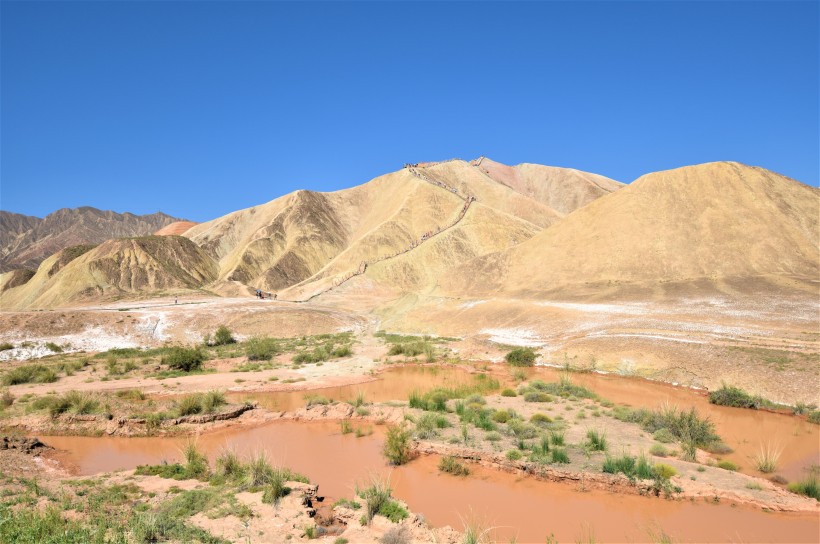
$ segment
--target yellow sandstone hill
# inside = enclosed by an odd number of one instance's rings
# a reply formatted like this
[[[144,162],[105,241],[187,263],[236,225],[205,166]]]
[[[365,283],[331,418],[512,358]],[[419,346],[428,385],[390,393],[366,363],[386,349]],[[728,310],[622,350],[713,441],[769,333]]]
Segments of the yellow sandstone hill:
[[[475,257],[511,247],[535,235],[541,229],[561,220],[564,213],[622,185],[609,179],[575,171],[528,165],[516,179],[527,187],[536,187],[549,177],[557,185],[551,190],[524,192],[490,177],[476,162],[455,160],[416,165],[379,177],[363,185],[331,193],[299,191],[259,206],[239,211],[195,227],[184,233],[220,263],[219,281],[214,289],[233,294],[238,284],[280,293],[283,300],[306,300],[362,271],[389,284],[391,289],[423,289],[435,286],[441,273],[448,268]],[[550,207],[548,195],[563,194],[559,211]],[[598,182],[594,191],[585,176]]]
[[[44,260],[34,276],[24,284],[4,292],[0,296],[0,304],[4,309],[53,307],[72,303],[125,296],[133,296],[145,293],[197,289],[216,280],[217,266],[208,255],[188,239],[178,236],[147,236],[143,237],[109,240],[97,246],[79,246],[62,251]]]
[[[717,162],[653,173],[643,176],[625,188],[590,203],[524,243],[503,252],[478,258],[448,273],[444,287],[446,292],[479,294],[504,293],[520,296],[583,291],[584,286],[621,285],[658,285],[666,282],[687,283],[704,282],[724,290],[741,289],[752,280],[815,289],[820,276],[819,227],[820,191],[770,171],[733,162]]]

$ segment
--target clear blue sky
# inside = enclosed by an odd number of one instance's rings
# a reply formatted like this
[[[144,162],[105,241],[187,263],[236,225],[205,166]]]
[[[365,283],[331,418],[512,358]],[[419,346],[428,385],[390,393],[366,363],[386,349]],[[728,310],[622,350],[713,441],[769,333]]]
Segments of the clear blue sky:
[[[583,169],[626,182],[652,171],[717,160],[733,160],[765,167],[812,185],[820,183],[818,2],[578,2],[386,3],[160,2],[3,2],[1,8],[0,209],[41,216],[62,207],[88,206],[139,213],[162,212],[201,221],[272,199],[299,188],[334,190],[356,185],[410,162],[485,155],[509,164],[532,162]]]

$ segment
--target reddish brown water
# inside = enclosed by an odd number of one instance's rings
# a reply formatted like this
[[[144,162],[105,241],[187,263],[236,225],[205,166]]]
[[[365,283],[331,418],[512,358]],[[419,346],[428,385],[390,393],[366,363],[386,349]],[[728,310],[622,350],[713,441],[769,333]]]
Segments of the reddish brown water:
[[[806,477],[806,469],[820,464],[820,426],[791,415],[746,409],[717,406],[709,403],[706,395],[689,389],[640,379],[632,379],[609,375],[587,374],[572,374],[573,382],[587,387],[608,400],[637,407],[655,408],[665,403],[676,405],[682,409],[696,408],[700,414],[708,416],[715,424],[716,431],[735,452],[720,457],[736,462],[744,473],[761,476],[755,469],[754,459],[762,447],[770,445],[781,450],[777,472],[789,480],[797,480]],[[547,381],[558,381],[560,370],[548,368],[538,368],[530,371],[530,376]]]
[[[763,446],[770,445],[782,451],[777,473],[792,481],[804,478],[809,467],[820,464],[820,426],[790,415],[712,405],[704,395],[689,389],[651,381],[596,374],[571,374],[573,381],[589,388],[608,400],[637,407],[655,408],[667,402],[684,409],[695,408],[714,422],[718,433],[735,452],[721,457],[735,462],[743,472],[759,476],[754,467],[754,458]],[[462,369],[446,367],[403,366],[390,369],[380,374],[377,380],[354,385],[320,389],[311,391],[240,394],[231,395],[236,400],[256,400],[264,407],[275,410],[292,410],[305,406],[305,394],[317,394],[336,400],[352,400],[361,392],[369,403],[393,400],[406,400],[413,390],[425,390],[440,386],[452,386],[471,382],[474,378]],[[530,377],[550,381],[558,381],[560,370],[549,368],[529,369]]]
[[[436,457],[426,457],[392,470],[386,466],[381,453],[381,433],[362,438],[340,434],[338,424],[277,422],[252,429],[225,429],[200,437],[197,445],[213,458],[221,448],[233,448],[244,456],[264,450],[272,460],[304,473],[320,485],[320,491],[330,497],[352,496],[356,482],[365,483],[371,474],[389,475],[395,494],[437,526],[448,525],[462,529],[462,520],[477,519],[489,526],[496,527],[495,536],[505,541],[516,535],[519,542],[542,542],[551,532],[561,541],[575,541],[592,531],[599,542],[640,542],[649,540],[648,529],[660,527],[679,541],[694,542],[817,542],[820,531],[820,521],[815,515],[767,513],[757,509],[699,502],[671,501],[593,491],[579,492],[568,485],[536,481],[477,467],[468,479],[439,474]],[[82,474],[93,474],[110,470],[132,468],[141,463],[180,460],[185,438],[44,437],[47,443],[67,451],[66,460]]]
[[[376,380],[357,384],[324,388],[307,391],[292,391],[261,393],[236,393],[228,395],[233,399],[242,401],[247,400],[256,400],[261,406],[272,410],[289,411],[304,407],[306,395],[320,395],[333,400],[345,401],[354,399],[360,394],[364,395],[367,402],[380,402],[394,400],[406,400],[411,392],[415,390],[423,391],[435,387],[452,387],[473,382],[473,377],[462,369],[449,367],[398,366],[381,373]]]

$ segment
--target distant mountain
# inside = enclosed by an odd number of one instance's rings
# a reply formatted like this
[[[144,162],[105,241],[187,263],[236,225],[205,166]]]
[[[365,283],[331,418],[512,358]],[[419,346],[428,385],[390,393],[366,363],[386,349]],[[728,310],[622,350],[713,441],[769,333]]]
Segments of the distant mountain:
[[[375,307],[388,301],[412,301],[419,294],[449,298],[498,296],[536,300],[549,296],[613,292],[663,293],[680,288],[742,293],[762,289],[815,290],[820,271],[820,191],[777,173],[733,162],[708,163],[648,174],[626,186],[604,177],[575,170],[525,164],[511,167],[483,159],[469,162],[457,160],[409,165],[359,186],[329,193],[302,190],[195,226],[180,222],[164,230],[150,226],[147,232],[181,232],[185,234],[109,241],[95,248],[86,244],[67,248],[42,263],[34,277],[23,274],[0,276],[0,300],[6,308],[53,307],[89,300],[204,289],[218,294],[247,296],[254,287],[279,294],[279,300],[305,301],[343,285],[341,297],[355,297]],[[117,223],[110,212],[92,211],[73,223],[65,219],[66,230],[43,239],[78,240],[67,236],[91,225],[114,224],[105,231],[106,238],[119,235],[114,227],[145,218],[126,215]],[[28,218],[10,215],[4,220],[10,231],[26,230]],[[47,219],[24,232],[38,232]],[[171,217],[154,215],[154,220],[172,222]],[[69,217],[81,211],[60,211]]]
[[[76,246],[62,250],[43,261],[35,274],[24,283],[2,292],[3,307],[55,307],[68,301],[77,302],[119,297],[126,295],[138,297],[145,293],[155,294],[195,290],[216,280],[217,264],[189,239],[176,235],[112,239],[97,245]],[[5,283],[4,279],[12,273],[0,275],[0,287]]]
[[[103,211],[88,206],[73,209],[65,208],[49,214],[43,219],[4,211],[0,211],[0,272],[21,269],[35,270],[46,257],[66,248],[83,244],[97,244],[112,238],[139,236],[150,234],[166,226],[180,220],[160,212],[140,216],[129,213],[120,214],[112,211]]]
[[[765,169],[732,162],[715,162],[647,174],[620,190],[591,203],[516,247],[494,254],[482,256],[453,270],[444,281],[445,292],[478,296],[502,293],[526,298],[543,296],[549,292],[566,294],[578,289],[601,292],[603,287],[644,286],[648,293],[666,283],[710,285],[726,292],[743,291],[750,282],[765,282],[774,285],[798,282],[806,286],[815,284],[820,274],[820,222],[820,190]]]
[[[135,251],[129,246],[113,247],[110,243],[77,257],[84,247],[67,249],[62,256],[44,262],[34,277],[24,284],[25,276],[7,277],[2,299],[4,307],[55,307],[95,298],[117,297],[129,293],[151,296],[151,291],[206,288],[209,292],[247,296],[254,287],[280,294],[280,300],[305,300],[323,293],[332,287],[356,278],[381,286],[381,293],[426,292],[437,287],[448,271],[475,258],[506,250],[527,240],[605,195],[621,190],[622,184],[604,177],[575,170],[527,164],[510,167],[485,159],[470,161],[455,159],[441,162],[413,164],[358,186],[330,193],[303,190],[197,225],[179,222],[149,231],[158,234],[180,234],[202,251],[201,255],[177,242],[154,241],[152,247],[167,247],[169,258],[161,257],[146,281],[129,282],[137,269],[106,264],[104,269],[114,275],[103,277],[98,273],[102,263],[127,262]],[[189,273],[183,281],[172,272]]]

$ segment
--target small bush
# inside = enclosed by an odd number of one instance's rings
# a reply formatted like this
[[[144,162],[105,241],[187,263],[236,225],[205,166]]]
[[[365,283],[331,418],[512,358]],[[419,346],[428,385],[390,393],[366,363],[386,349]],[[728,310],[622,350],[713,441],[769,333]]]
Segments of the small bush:
[[[603,463],[602,468],[603,472],[613,474],[621,473],[631,478],[635,478],[637,467],[638,459],[625,453],[619,457],[612,457],[607,455]]]
[[[536,425],[542,426],[547,425],[553,422],[552,418],[551,418],[545,414],[539,413],[533,414],[530,419],[530,422]]]
[[[7,389],[4,389],[0,395],[0,407],[5,408],[10,407],[14,403],[15,399],[14,395]]]
[[[243,479],[245,475],[245,468],[234,451],[226,450],[219,455],[216,460],[216,474],[225,479],[235,481]]]
[[[200,369],[205,358],[204,353],[198,348],[171,347],[162,359],[162,363],[167,365],[171,369],[187,372],[195,371]]]
[[[676,437],[666,428],[661,428],[654,432],[653,435],[654,440],[663,443],[670,443],[675,441]]]
[[[713,404],[734,407],[758,409],[765,405],[765,401],[758,395],[753,396],[747,393],[738,387],[730,386],[724,383],[720,389],[709,393],[709,402]]]
[[[515,397],[518,395],[517,394],[514,390],[509,388],[506,388],[501,391],[501,396],[506,397]]]
[[[521,459],[522,455],[520,451],[518,450],[509,450],[506,454],[506,458],[511,461],[515,461]]]
[[[793,492],[813,498],[818,501],[820,501],[820,484],[816,473],[812,473],[807,479],[797,482],[788,485],[788,489]]]
[[[23,365],[8,371],[3,375],[2,380],[3,385],[8,386],[29,383],[51,383],[57,381],[57,376],[53,369],[41,364],[34,364],[32,365]]]
[[[550,440],[553,446],[563,446],[565,443],[565,437],[564,432],[552,431],[554,432],[550,432]]]
[[[412,537],[409,529],[404,524],[399,526],[393,527],[383,535],[380,541],[381,544],[410,544],[412,541]]]
[[[810,412],[809,412],[807,416],[807,420],[811,423],[818,424],[820,424],[820,410],[814,410]]]
[[[376,514],[379,514],[382,508],[391,501],[391,496],[392,490],[389,486],[388,482],[379,480],[374,478],[369,487],[363,490],[357,490],[357,495],[364,499],[365,503],[365,513],[362,518],[364,524],[368,524]]]
[[[677,471],[671,466],[663,463],[659,463],[654,465],[652,469],[655,476],[656,477],[662,480],[669,480],[673,476],[677,475]]]
[[[248,360],[253,361],[271,360],[276,355],[279,353],[279,349],[278,342],[272,338],[259,336],[251,338],[245,342],[245,352]]]
[[[552,462],[558,464],[569,464],[570,460],[565,450],[556,448],[551,450]]]
[[[76,391],[71,391],[58,397],[51,398],[48,407],[51,417],[55,417],[63,413],[70,412],[77,414],[90,414],[96,412],[99,407],[99,402],[95,397],[87,393]]]
[[[55,353],[61,353],[63,352],[63,348],[56,344],[52,342],[46,342],[44,345],[46,348]]]
[[[445,456],[441,458],[438,468],[440,471],[459,476],[466,476],[470,474],[469,468],[451,456]]]
[[[738,466],[734,463],[730,461],[726,460],[722,460],[717,463],[717,467],[725,470],[732,471],[736,471],[738,470]]]
[[[14,345],[10,343],[6,342],[2,343],[0,343],[0,351],[5,351],[9,350],[14,349]]]
[[[509,412],[505,410],[498,410],[492,414],[492,420],[498,423],[505,423],[511,419],[511,416]]]
[[[401,465],[409,461],[411,452],[410,445],[411,433],[402,426],[391,426],[388,429],[383,451],[384,455],[392,465]]]
[[[235,338],[233,337],[232,333],[226,326],[222,325],[223,326],[218,327],[214,335],[213,341],[213,345],[218,346],[232,344],[236,342]]]
[[[533,366],[537,355],[535,351],[531,348],[516,348],[506,354],[505,359],[508,364],[512,366],[521,367]]]
[[[389,500],[381,506],[377,514],[384,516],[393,523],[399,523],[410,515],[407,510],[394,500]]]
[[[550,402],[553,400],[549,394],[542,392],[531,391],[524,394],[524,398],[525,402],[535,402],[539,403]]]
[[[209,471],[209,467],[207,459],[197,448],[194,442],[189,442],[186,446],[183,452],[186,461],[185,468],[187,475],[190,477],[203,479],[208,476]]]
[[[760,450],[754,459],[757,470],[763,473],[772,473],[776,471],[778,462],[782,452],[782,450],[773,446],[770,443],[765,446],[761,445]]]
[[[226,404],[226,400],[224,394],[218,391],[213,390],[207,392],[202,395],[201,400],[202,411],[206,413],[212,413],[216,411],[216,409]]]
[[[177,412],[180,417],[190,415],[198,414],[202,412],[201,398],[201,394],[191,394],[183,397],[177,402]]]
[[[438,433],[437,429],[439,428],[439,418],[444,417],[431,413],[427,413],[421,415],[416,422],[416,436],[421,439],[429,439],[435,437]],[[446,425],[446,417],[444,420]]]
[[[586,434],[587,440],[584,447],[590,451],[607,451],[607,442],[605,433],[593,429],[589,429]]]
[[[335,358],[341,358],[353,356],[353,352],[351,346],[347,344],[336,348],[332,352],[332,356]]]
[[[669,455],[669,451],[661,444],[653,444],[649,451],[650,454],[659,457],[666,457]]]
[[[304,397],[306,401],[306,406],[309,407],[316,405],[327,405],[331,403],[330,399],[320,395],[309,394]]]
[[[539,431],[535,426],[525,423],[519,419],[511,419],[507,424],[507,428],[508,432],[513,434],[516,438],[523,439],[531,439],[538,435]]]

